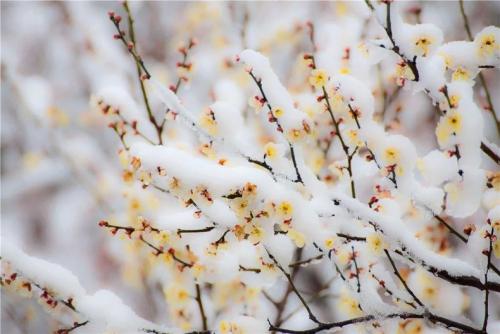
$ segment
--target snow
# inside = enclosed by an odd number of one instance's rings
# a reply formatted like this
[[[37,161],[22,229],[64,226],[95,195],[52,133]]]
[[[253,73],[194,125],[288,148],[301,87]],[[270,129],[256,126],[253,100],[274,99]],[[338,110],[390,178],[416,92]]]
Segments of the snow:
[[[28,255],[14,245],[9,242],[2,242],[2,261],[7,261],[12,266],[14,271],[19,273],[24,277],[37,284],[51,293],[55,293],[56,297],[65,301],[72,300],[72,304],[75,308],[77,313],[81,314],[85,319],[89,321],[94,330],[118,330],[129,333],[134,333],[138,331],[142,328],[161,329],[161,327],[143,319],[138,316],[113,293],[107,290],[99,290],[90,296],[81,285],[77,277],[68,270],[59,265],[34,257]]]
[[[443,3],[436,5],[370,1],[373,10],[365,3],[221,3],[129,3],[135,20],[136,48],[152,77],[142,79],[152,115],[145,106],[134,59],[120,40],[113,41],[114,28],[102,7],[91,3],[36,4],[24,3],[1,6],[7,13],[1,36],[6,46],[2,100],[2,229],[3,307],[17,316],[4,318],[7,332],[14,331],[18,314],[26,317],[27,332],[43,332],[67,327],[75,321],[90,321],[74,333],[140,333],[146,330],[177,334],[201,331],[205,324],[199,308],[204,307],[208,330],[222,334],[265,333],[278,312],[275,304],[290,290],[284,272],[292,274],[296,286],[321,321],[347,319],[364,314],[376,316],[379,332],[446,332],[442,325],[419,320],[383,319],[389,313],[428,311],[475,327],[483,321],[484,291],[443,280],[436,270],[485,282],[487,234],[500,226],[500,199],[498,166],[482,149],[499,153],[497,128],[478,73],[482,73],[497,112],[497,68],[500,64],[500,29],[491,25],[495,12],[487,2],[464,3],[474,35],[470,40],[453,40],[466,36],[459,6]],[[283,327],[295,332],[315,326],[293,290],[282,309]],[[31,316],[31,301],[18,302],[18,295],[40,301],[54,321],[42,322]],[[395,273],[384,251],[391,253],[402,277],[423,303],[424,307],[407,305],[414,300]],[[75,313],[61,302],[53,310],[38,296],[42,288],[60,301],[71,300]],[[498,326],[494,293],[491,289],[489,331]],[[123,18],[120,25],[129,39],[127,14],[119,3],[113,10]],[[29,256],[13,244],[20,244],[48,261]],[[187,51],[185,38],[194,36],[201,41]],[[342,329],[346,332],[366,331],[368,323]],[[392,36],[385,31],[390,6]],[[319,313],[316,291],[327,311]],[[491,267],[486,279],[500,281]],[[497,263],[499,241],[495,241],[493,263]],[[465,239],[448,231],[441,218]],[[25,282],[31,282],[34,292],[27,290]],[[31,60],[34,49],[42,56]]]
[[[8,241],[2,241],[2,260],[8,261],[15,268],[27,278],[50,290],[57,291],[64,299],[73,298],[79,298],[85,295],[86,291],[82,288],[77,277],[66,269],[60,266],[41,259],[35,258],[28,255]]]
[[[342,206],[351,212],[364,219],[373,222],[379,226],[389,238],[407,247],[410,254],[429,265],[439,269],[445,270],[453,276],[472,276],[479,277],[480,273],[476,268],[461,260],[440,255],[428,249],[425,245],[406,230],[400,227],[405,225],[400,219],[376,212],[365,205],[356,200],[339,193],[332,193],[332,198],[340,201]]]

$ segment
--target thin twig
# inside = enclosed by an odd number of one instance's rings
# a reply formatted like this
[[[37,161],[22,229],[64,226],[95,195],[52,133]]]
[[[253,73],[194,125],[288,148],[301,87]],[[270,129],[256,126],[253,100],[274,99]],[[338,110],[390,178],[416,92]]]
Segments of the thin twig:
[[[497,130],[500,134],[500,124],[498,119],[494,108],[489,90],[484,75],[480,71],[479,76],[481,84],[485,92],[486,97],[489,107],[490,111],[495,119]],[[473,38],[469,23],[468,18],[465,11],[463,0],[459,0],[460,10],[464,25],[468,39],[472,42]]]
[[[161,146],[162,142],[162,133],[163,127],[159,125],[154,116],[151,108],[146,89],[144,84],[143,71],[140,62],[136,60],[136,67],[142,95],[147,112],[148,117],[150,121],[155,128],[157,132],[159,143]],[[130,42],[128,45],[128,50],[132,49],[133,54],[138,54],[136,44],[135,32],[134,27],[134,20],[127,1],[123,1],[123,6],[127,14],[128,20]],[[148,80],[150,75],[146,71],[147,75]],[[118,29],[120,36],[121,34],[120,28]]]
[[[395,313],[389,314],[382,318],[372,315],[368,315],[337,322],[321,324],[314,328],[303,330],[294,330],[277,327],[269,323],[269,330],[276,331],[281,333],[300,334],[312,334],[335,328],[340,328],[356,324],[364,323],[380,319],[384,320],[389,319],[425,319],[430,321],[430,322],[443,324],[445,327],[457,329],[465,333],[480,334],[487,334],[483,331],[459,322],[443,317],[434,314],[429,312],[423,313]]]
[[[424,307],[424,305],[420,300],[413,292],[409,287],[406,282],[402,277],[399,272],[388,250],[384,248],[384,251],[386,255],[390,262],[395,274],[403,285],[408,293],[412,296],[416,303],[422,307]]]
[[[490,268],[491,260],[491,256],[493,247],[494,227],[492,227],[490,232],[488,236],[489,240],[489,247],[487,257],[487,264],[484,277],[486,284],[488,281],[488,273]],[[488,323],[489,309],[489,289],[487,288],[485,289],[484,310],[484,317],[482,330],[486,332],[487,327]]]
[[[206,317],[203,305],[202,300],[200,285],[197,283],[195,284],[196,290],[196,298],[195,298],[199,308],[200,314],[202,321],[203,330],[205,331],[208,330],[207,319],[207,317]]]
[[[462,241],[466,244],[468,239],[462,235],[447,223],[444,219],[437,215],[434,215],[434,218],[437,220],[447,228],[450,232],[456,236]]]
[[[78,328],[82,327],[88,324],[89,322],[89,320],[79,323],[80,322],[74,322],[72,326],[73,327],[61,329],[57,330],[56,334],[68,334],[74,330]]]
[[[357,288],[357,292],[360,293],[361,291],[361,287],[360,278],[359,276],[360,272],[356,259],[356,253],[354,247],[354,245],[351,245],[352,251],[352,258],[356,272]]]
[[[284,274],[288,281],[293,291],[297,296],[305,308],[309,316],[309,319],[318,324],[321,324],[321,322],[317,320],[316,316],[313,314],[310,308],[305,300],[298,290],[295,286],[291,277],[289,273],[283,269],[283,268],[271,253],[266,249],[267,254],[270,258],[282,273]]]
[[[276,123],[279,131],[282,132],[283,129],[281,125],[278,120],[273,113],[271,104],[267,98],[263,88],[261,79],[257,79],[251,70],[249,73],[253,80],[257,86],[268,108],[268,109]],[[300,173],[298,167],[295,155],[295,152],[294,147],[291,142],[287,140],[289,147],[293,165],[296,174],[296,178],[295,182],[304,184]]]

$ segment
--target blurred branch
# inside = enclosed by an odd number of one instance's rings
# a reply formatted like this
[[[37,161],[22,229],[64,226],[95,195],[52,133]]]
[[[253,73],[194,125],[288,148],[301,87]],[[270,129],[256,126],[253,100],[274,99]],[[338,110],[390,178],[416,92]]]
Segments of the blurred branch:
[[[497,133],[500,133],[500,124],[495,111],[492,101],[489,89],[484,76],[482,72],[479,72],[479,76],[481,84],[484,90],[489,107],[490,112],[491,112],[496,124]],[[460,10],[467,36],[471,42],[473,38],[471,31],[468,18],[465,11],[464,4],[464,0],[459,0]],[[498,165],[498,161],[497,162]]]
[[[207,324],[207,317],[206,317],[202,301],[200,285],[197,283],[195,284],[196,290],[196,298],[195,298],[198,305],[202,321],[203,330],[205,331],[208,329]]]

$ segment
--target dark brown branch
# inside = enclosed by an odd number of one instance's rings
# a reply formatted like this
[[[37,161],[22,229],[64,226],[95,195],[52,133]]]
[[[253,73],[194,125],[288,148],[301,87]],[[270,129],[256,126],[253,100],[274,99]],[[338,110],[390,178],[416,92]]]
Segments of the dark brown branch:
[[[247,161],[249,161],[249,162],[257,165],[262,167],[266,169],[275,177],[274,172],[272,168],[267,162],[263,161],[256,160],[249,157],[247,157]]]
[[[172,247],[168,252],[172,257],[173,259],[184,267],[192,267],[193,265],[192,263],[188,263],[182,260],[175,255],[175,251]],[[141,236],[140,239],[143,242],[151,248],[156,251],[155,255],[164,254],[168,253],[166,252],[162,248],[157,247],[148,241],[146,240]]]
[[[495,111],[492,101],[489,89],[487,85],[486,81],[482,72],[480,72],[479,77],[486,96],[490,111],[491,112],[496,123],[497,132],[500,132],[500,124]],[[470,41],[474,40],[473,39],[471,31],[469,24],[468,18],[465,12],[463,0],[459,0],[460,10],[467,36]],[[478,66],[481,68],[490,68],[483,66]]]
[[[196,298],[195,298],[199,308],[200,314],[202,321],[203,330],[205,331],[208,329],[207,322],[207,317],[206,317],[202,301],[200,285],[197,283],[195,284],[196,290]]]
[[[88,319],[87,321],[79,323],[78,322],[74,322],[72,326],[73,327],[61,329],[57,330],[56,334],[67,334],[78,328],[82,327],[88,324],[89,323]]]
[[[481,146],[480,147],[483,152],[493,160],[496,164],[500,164],[500,157],[483,142],[481,142]]]
[[[162,142],[162,133],[163,127],[159,125],[154,116],[150,105],[146,89],[145,88],[143,77],[143,68],[144,64],[142,62],[142,68],[140,62],[139,63],[136,58],[136,68],[140,85],[142,95],[147,112],[148,117],[151,123],[155,128],[157,132],[159,143],[161,146]],[[136,44],[134,25],[134,20],[129,7],[128,1],[124,1],[123,6],[127,14],[128,20],[130,42],[127,47],[131,53],[138,55]],[[149,79],[150,77],[149,73],[144,69],[147,75],[146,78]],[[121,30],[118,27],[118,32],[121,36]],[[117,20],[113,20],[114,23]]]
[[[339,237],[343,238],[349,241],[362,241],[362,242],[366,241],[366,238],[364,237],[353,236],[342,233],[337,233],[336,235]]]
[[[473,287],[482,291],[483,291],[487,288],[491,291],[500,292],[500,284],[495,282],[488,281],[485,285],[477,277],[471,276],[456,276],[452,275],[445,270],[434,267],[429,265],[423,261],[420,260],[419,263],[425,269],[429,272],[438,277],[451,283],[460,285],[465,286]],[[399,250],[396,250],[395,253],[414,263],[417,263],[410,255]]]
[[[291,277],[289,273],[283,269],[283,268],[271,253],[266,249],[267,254],[270,258],[282,273],[284,274],[288,281],[292,290],[297,296],[305,308],[309,316],[309,319],[314,322],[318,324],[322,323],[318,321],[316,317],[312,312],[309,306],[298,290],[295,286]]]
[[[262,85],[262,81],[261,80],[256,78],[252,71],[248,71],[253,80],[257,86],[268,108],[269,112],[275,121],[277,125],[278,129],[278,131],[282,132],[282,128],[278,120],[273,113],[271,104],[267,98]],[[296,180],[293,182],[302,183],[303,185],[303,181],[297,165],[294,148],[291,142],[287,140],[289,145],[293,166],[295,170],[296,176]]]
[[[292,287],[289,283],[285,292],[279,302],[275,302],[274,305],[277,311],[276,317],[275,324],[280,325],[285,321],[283,318],[283,314],[289,298],[291,294],[293,291]],[[294,252],[294,257],[296,261],[300,261],[300,260],[302,256],[302,248],[298,249]],[[297,266],[297,267],[292,268],[291,277],[293,281],[293,279],[300,269],[301,268]]]
[[[386,5],[386,25],[384,28],[393,46],[391,50],[397,54],[407,65],[413,73],[414,77],[413,81],[419,81],[419,73],[416,64],[416,56],[411,60],[407,59],[401,52],[399,46],[396,44],[393,36],[391,18],[391,14],[390,10],[391,2],[387,0]]]
[[[436,315],[429,312],[420,314],[418,313],[396,313],[390,314],[384,317],[382,320],[399,318],[400,319],[425,319],[434,323],[439,323],[443,325],[447,328],[457,329],[465,333],[480,334],[486,334],[486,332],[456,321]],[[356,324],[364,323],[377,320],[377,317],[371,315],[367,315],[342,321],[322,324],[310,329],[302,330],[294,330],[277,327],[269,323],[269,331],[270,330],[282,333],[299,334],[312,334],[335,328],[340,328]]]
[[[341,146],[346,156],[348,164],[347,169],[350,177],[351,193],[352,197],[356,198],[355,186],[353,178],[352,167],[352,159],[356,151],[351,154],[349,152],[349,148],[346,144],[344,139],[340,131],[339,122],[335,119],[330,103],[328,94],[324,85],[321,88],[323,95],[319,98],[325,100],[327,109],[335,129],[336,134],[340,140]],[[313,47],[313,51],[316,50],[314,38],[314,28],[313,24],[310,24],[310,40]],[[313,70],[316,69],[316,62],[314,54],[310,54],[312,55],[307,55],[307,59],[310,59],[311,63],[311,67]],[[357,118],[356,121],[359,125]]]
[[[424,305],[408,286],[406,282],[402,277],[399,272],[388,250],[384,248],[384,251],[386,255],[389,260],[392,267],[394,271],[394,273],[398,278],[405,288],[406,290],[412,297],[419,306],[424,307]]]
[[[342,148],[347,158],[348,164],[347,169],[350,177],[351,189],[351,194],[353,198],[356,198],[356,194],[355,187],[352,170],[352,156],[349,152],[349,148],[346,144],[340,131],[339,122],[335,118],[330,104],[329,97],[325,87],[323,85],[322,90],[324,99],[326,102],[327,109],[335,128],[336,133],[341,143]]]
[[[342,135],[340,131],[339,122],[335,119],[330,103],[328,94],[324,85],[321,88],[323,94],[320,98],[325,100],[327,109],[334,126],[336,134],[340,140],[341,146],[346,156],[348,164],[347,168],[350,178],[351,194],[353,198],[356,198],[356,194],[355,187],[352,170],[352,159],[356,151],[356,149],[351,155],[349,152],[349,148],[346,144]],[[316,62],[314,54],[316,47],[314,37],[314,26],[311,22],[309,25],[310,31],[309,35],[310,41],[313,47],[313,54],[308,55],[304,56],[305,59],[309,59],[311,62],[311,67],[313,70],[316,69]]]
[[[323,254],[319,254],[319,255],[312,257],[308,259],[298,261],[290,263],[288,266],[291,268],[298,266],[303,266],[308,264],[316,260],[318,260],[322,259],[324,255]]]
[[[182,234],[187,233],[201,233],[208,232],[214,229],[216,227],[214,226],[209,226],[204,228],[198,229],[177,229],[177,232],[176,232],[179,237],[181,237]]]
[[[353,245],[351,246],[352,250],[352,258],[354,265],[356,273],[355,276],[356,276],[357,284],[357,292],[360,293],[361,291],[361,287],[360,278],[359,276],[360,272],[356,259],[356,253]]]
[[[434,215],[434,218],[437,220],[447,228],[450,232],[456,236],[462,241],[465,243],[466,243],[468,239],[462,235],[452,227],[442,218],[437,215]]]
[[[256,273],[260,273],[261,271],[261,269],[257,268],[247,268],[241,265],[239,265],[239,270],[242,271],[252,272]]]
[[[190,68],[191,68],[192,64],[188,63],[188,59],[189,51],[197,44],[194,38],[190,38],[187,44],[187,47],[183,47],[179,48],[179,51],[182,55],[182,61],[177,63],[177,67]],[[177,94],[180,88],[184,78],[179,75],[178,74],[177,80],[175,84],[169,87],[175,94]],[[164,127],[167,120],[165,116],[160,126],[163,130],[163,126]],[[164,114],[168,114],[171,110],[169,107]],[[196,127],[196,124],[192,123],[192,127]]]
[[[462,242],[467,243],[468,239],[461,234],[457,231],[451,226],[442,218],[436,215],[433,216],[442,224],[453,234],[457,236]],[[489,264],[489,268],[494,271],[497,275],[500,275],[500,271],[494,264],[490,262]]]
[[[114,35],[115,39],[120,39],[128,51],[133,57],[136,63],[138,63],[142,70],[145,74],[145,79],[150,79],[151,75],[145,66],[143,61],[139,54],[137,53],[135,48],[129,44],[125,37],[125,32],[121,30],[120,25],[121,17],[117,15],[113,12],[109,12],[109,17],[112,22],[117,30],[117,34]]]
[[[490,232],[487,236],[489,239],[489,247],[487,255],[487,264],[485,272],[484,279],[487,286],[488,281],[488,273],[490,268],[491,262],[491,256],[493,248],[493,246],[494,228],[492,227]],[[484,310],[484,315],[483,326],[482,328],[485,333],[487,328],[488,323],[489,311],[489,291],[488,287],[486,287],[485,291]]]
[[[373,279],[375,279],[384,290],[386,293],[395,298],[397,302],[402,301],[408,305],[415,309],[417,309],[417,306],[412,302],[407,301],[400,298],[393,293],[386,285],[384,281],[380,279],[373,273],[372,272],[370,268],[369,271]]]

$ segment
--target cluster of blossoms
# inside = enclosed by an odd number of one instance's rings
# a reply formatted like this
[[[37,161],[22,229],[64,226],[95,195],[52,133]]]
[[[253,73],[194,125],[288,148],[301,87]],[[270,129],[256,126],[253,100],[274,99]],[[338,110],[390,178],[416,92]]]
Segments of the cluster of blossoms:
[[[222,46],[217,58],[224,58],[224,75],[210,85],[211,104],[203,105],[195,94],[181,94],[206,64],[195,53],[204,43],[191,38],[178,48],[177,74],[173,84],[142,58],[134,32],[134,20],[127,1],[123,6],[127,21],[113,11],[108,14],[118,39],[135,64],[143,108],[124,86],[111,85],[96,91],[91,100],[93,111],[100,114],[119,139],[120,178],[110,185],[109,193],[124,198],[97,225],[118,241],[111,252],[121,263],[125,279],[132,285],[154,287],[166,308],[159,325],[138,316],[107,290],[88,295],[73,275],[62,268],[31,257],[9,244],[3,254],[2,285],[27,297],[39,291],[39,301],[58,316],[74,324],[58,332],[131,333],[312,333],[340,329],[347,333],[443,333],[447,332],[492,333],[500,329],[500,273],[497,260],[500,256],[500,191],[498,123],[490,98],[488,108],[480,107],[474,88],[481,71],[495,71],[500,65],[500,28],[489,25],[468,41],[444,42],[443,32],[433,24],[407,24],[398,3],[369,1],[338,6],[339,24],[303,22],[289,31],[282,31],[257,50]],[[412,103],[411,93],[430,103],[436,116],[421,148],[416,135],[402,131],[423,119],[411,114],[405,126],[403,109]],[[269,57],[271,45],[287,42],[300,50],[290,84],[276,74]],[[366,39],[364,30],[369,22],[382,31],[375,39]],[[189,17],[193,24],[213,14],[193,11]],[[356,23],[344,15],[348,10],[359,11]],[[352,27],[355,32],[342,36],[343,25]],[[53,110],[50,116],[62,123],[66,121]]]

